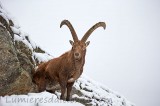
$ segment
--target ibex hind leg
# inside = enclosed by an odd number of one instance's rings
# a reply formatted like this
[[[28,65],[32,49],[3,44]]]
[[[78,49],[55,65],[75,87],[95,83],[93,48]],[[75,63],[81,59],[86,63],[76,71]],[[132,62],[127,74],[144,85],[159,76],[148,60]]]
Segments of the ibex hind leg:
[[[50,90],[46,89],[47,92],[51,93],[55,93],[55,90]]]
[[[55,93],[56,90],[60,90],[61,88],[59,84],[60,83],[50,83],[52,84],[48,84],[46,87],[46,91],[51,93]]]

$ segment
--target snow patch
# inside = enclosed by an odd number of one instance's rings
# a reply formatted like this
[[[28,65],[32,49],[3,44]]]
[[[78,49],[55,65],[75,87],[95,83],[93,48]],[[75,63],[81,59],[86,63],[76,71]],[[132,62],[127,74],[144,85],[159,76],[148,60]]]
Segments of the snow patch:
[[[53,57],[45,53],[38,53],[34,52],[33,54],[34,58],[38,60],[40,62],[47,62],[47,61],[52,59]]]
[[[69,102],[61,100],[59,100],[55,94],[52,94],[47,92],[43,92],[41,93],[30,93],[27,95],[14,95],[2,97],[0,97],[0,106],[55,106],[53,105],[58,106],[65,106],[63,105],[68,106],[85,106],[81,104],[74,101],[69,101]]]
[[[71,96],[74,98],[83,98],[84,96],[88,98],[92,100],[92,102],[89,102],[94,106],[96,106],[93,104],[97,104],[101,106],[107,105],[110,106],[132,106],[134,105],[129,102],[123,97],[119,96],[119,95],[112,92],[108,89],[103,86],[105,85],[100,85],[95,81],[93,79],[93,81],[86,76],[84,75],[82,75],[76,82],[74,85],[75,88],[79,90],[80,90],[80,92],[84,95],[81,97],[80,97],[76,95]],[[86,99],[85,97],[84,99]]]

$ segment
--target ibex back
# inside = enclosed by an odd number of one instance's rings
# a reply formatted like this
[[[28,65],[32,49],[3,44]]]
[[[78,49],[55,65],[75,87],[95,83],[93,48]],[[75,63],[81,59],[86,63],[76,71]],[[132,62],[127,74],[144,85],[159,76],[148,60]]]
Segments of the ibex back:
[[[73,38],[73,41],[70,40],[70,43],[72,46],[71,50],[65,53],[59,57],[57,58],[55,58],[47,62],[40,65],[37,70],[33,77],[33,81],[38,85],[39,91],[42,91],[46,89],[47,79],[49,79],[59,83],[61,87],[61,94],[60,98],[64,100],[65,99],[64,95],[67,88],[67,96],[66,101],[70,100],[70,93],[73,85],[76,79],[77,80],[79,78],[83,71],[83,67],[85,63],[85,61],[86,49],[90,42],[91,41],[87,41],[88,37],[90,36],[93,31],[99,27],[103,27],[105,30],[106,25],[104,22],[100,22],[91,27],[85,34],[81,40],[79,40],[77,35],[73,27],[69,21],[67,20],[63,20],[60,25],[61,28],[64,25],[68,26],[68,28],[69,28]]]

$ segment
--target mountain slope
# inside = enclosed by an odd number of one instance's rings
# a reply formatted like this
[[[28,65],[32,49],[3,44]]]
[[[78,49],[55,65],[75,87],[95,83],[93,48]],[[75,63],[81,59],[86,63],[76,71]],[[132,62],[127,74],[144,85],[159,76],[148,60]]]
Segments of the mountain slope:
[[[0,106],[8,106],[13,105],[18,106],[22,105],[33,106],[46,106],[54,104],[59,105],[82,105],[82,104],[90,106],[134,106],[130,102],[123,97],[117,94],[103,86],[92,80],[83,74],[75,83],[72,92],[72,100],[71,102],[67,102],[60,100],[59,101],[60,91],[58,91],[54,94],[51,94],[47,92],[37,93],[33,93],[35,92],[34,87],[32,90],[28,90],[25,92],[18,91],[16,87],[16,93],[14,92],[10,93],[9,91],[4,94],[5,95],[12,95],[10,96],[5,96],[0,98]],[[10,36],[11,40],[10,39],[11,44],[15,50],[15,55],[17,55],[16,53],[20,51],[23,53],[23,60],[25,56],[25,58],[28,63],[33,67],[31,68],[26,68],[25,64],[22,64],[23,61],[20,61],[20,58],[17,58],[20,64],[19,68],[21,65],[23,69],[25,69],[26,70],[22,72],[27,72],[28,77],[29,79],[27,80],[31,80],[32,72],[29,72],[33,70],[30,69],[34,69],[39,63],[44,62],[49,60],[54,57],[43,50],[38,46],[30,39],[29,35],[25,33],[21,30],[20,26],[16,24],[16,23],[3,8],[1,4],[0,6],[0,26],[7,30],[9,34],[6,35],[6,36]],[[5,89],[2,84],[0,89]],[[30,85],[26,85],[28,86],[33,85],[30,81]],[[18,87],[20,83],[16,83]],[[15,94],[22,94],[20,95],[13,95]],[[1,34],[4,35],[1,37],[4,37],[5,35]],[[0,42],[1,44],[3,41]],[[28,72],[29,69],[30,71]]]

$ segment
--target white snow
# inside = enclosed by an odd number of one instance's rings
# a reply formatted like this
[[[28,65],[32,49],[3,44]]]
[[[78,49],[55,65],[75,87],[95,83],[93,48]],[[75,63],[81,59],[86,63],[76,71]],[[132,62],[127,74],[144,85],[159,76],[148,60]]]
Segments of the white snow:
[[[25,45],[26,43],[26,47],[27,45],[30,49],[31,50],[33,51],[33,47],[32,46],[27,40],[24,36],[19,36],[21,35],[14,34],[14,41],[20,41],[24,43]]]
[[[16,34],[20,34],[20,29],[19,29],[15,27],[13,27],[11,26],[12,31]]]
[[[32,46],[32,48],[36,49],[35,48],[37,47],[35,42],[31,40],[29,35],[26,34],[28,38],[29,42]]]
[[[38,53],[34,52],[33,55],[36,59],[38,59],[39,62],[47,62],[49,60],[53,58],[53,57],[45,53]]]
[[[99,104],[104,105],[108,104],[112,104],[112,106],[121,106],[122,104],[122,100],[126,105],[127,106],[132,106],[133,104],[129,102],[123,97],[104,87],[104,85],[100,84],[97,82],[90,79],[85,75],[82,75],[76,82],[74,86],[75,88],[79,90],[84,94],[82,97],[80,97],[77,95],[73,95],[72,98],[83,98],[83,97],[85,94],[85,97],[88,97],[93,99],[92,104],[93,106],[93,102]],[[85,90],[86,89],[88,90]]]
[[[83,105],[74,101],[69,101],[69,102],[58,99],[56,95],[54,94],[52,94],[47,92],[44,92],[40,93],[30,93],[27,95],[14,95],[2,97],[0,97],[0,106],[65,106],[63,105],[68,106],[83,106]]]

